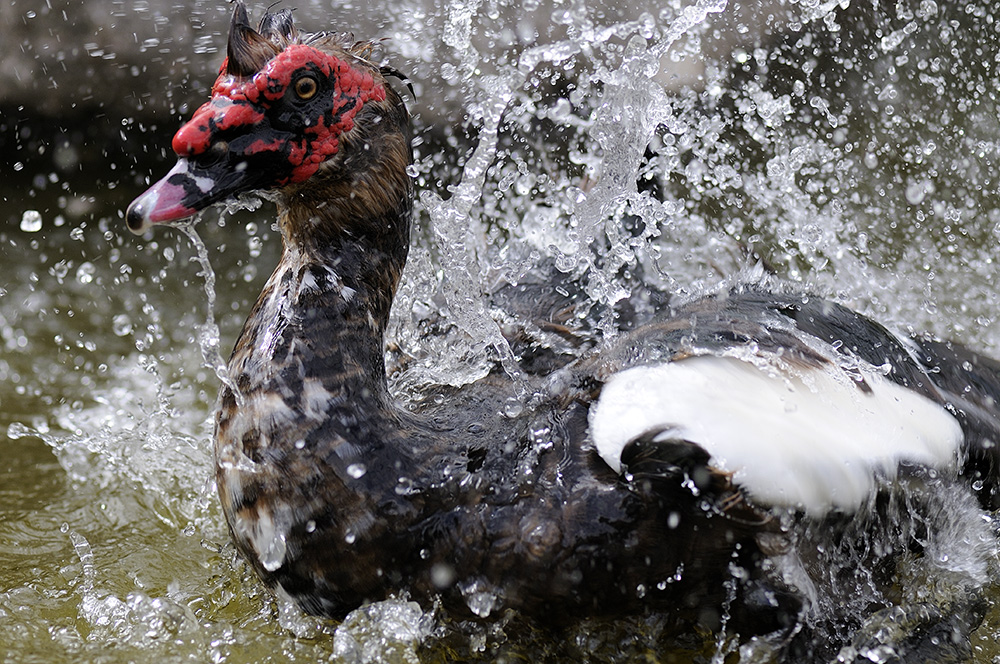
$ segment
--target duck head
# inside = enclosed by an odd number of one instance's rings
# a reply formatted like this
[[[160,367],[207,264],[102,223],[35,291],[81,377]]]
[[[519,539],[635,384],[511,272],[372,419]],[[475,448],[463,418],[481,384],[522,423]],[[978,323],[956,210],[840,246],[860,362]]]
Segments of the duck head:
[[[404,171],[411,160],[408,114],[401,100],[384,79],[396,73],[367,62],[373,44],[357,42],[348,34],[297,32],[289,10],[265,15],[257,29],[251,27],[244,4],[238,1],[233,14],[226,59],[213,86],[211,97],[173,137],[172,148],[179,158],[174,168],[129,205],[125,219],[130,230],[141,234],[155,224],[182,221],[213,204],[249,191],[274,190],[285,217],[299,207],[305,219],[315,219],[319,210],[338,197],[355,207],[365,207],[363,217],[399,206],[401,199],[410,196],[410,182]],[[348,217],[351,211],[335,205],[329,207]]]

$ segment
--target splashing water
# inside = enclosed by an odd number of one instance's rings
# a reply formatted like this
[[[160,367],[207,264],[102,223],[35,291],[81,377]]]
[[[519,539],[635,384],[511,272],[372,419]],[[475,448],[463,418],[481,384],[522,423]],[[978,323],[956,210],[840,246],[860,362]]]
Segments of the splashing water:
[[[444,278],[444,294],[449,307],[467,334],[466,338],[477,341],[462,354],[476,355],[489,346],[496,350],[504,367],[512,377],[517,377],[516,359],[496,323],[489,318],[484,306],[483,292],[471,292],[465,276],[485,273],[487,263],[485,239],[481,226],[470,214],[473,206],[481,197],[487,170],[495,157],[500,119],[511,97],[510,89],[504,82],[497,80],[492,87],[498,90],[485,110],[478,144],[463,171],[460,182],[453,189],[451,198],[445,203],[435,192],[426,191],[421,194],[420,201],[430,217],[432,232],[441,251],[439,257]],[[483,374],[472,374],[467,379],[481,378]]]
[[[218,379],[232,391],[238,404],[243,405],[243,396],[229,373],[227,364],[220,350],[221,333],[215,317],[216,289],[216,276],[209,259],[208,250],[195,228],[198,219],[189,222],[176,225],[189,239],[197,254],[192,258],[202,267],[197,276],[204,278],[204,290],[206,297],[206,318],[204,323],[198,327],[198,342],[205,366],[211,368]]]

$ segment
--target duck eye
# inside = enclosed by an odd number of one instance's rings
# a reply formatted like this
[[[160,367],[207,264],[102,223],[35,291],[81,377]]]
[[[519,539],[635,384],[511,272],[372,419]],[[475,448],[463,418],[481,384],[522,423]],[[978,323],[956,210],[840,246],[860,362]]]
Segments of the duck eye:
[[[296,80],[294,84],[294,92],[299,99],[305,101],[314,97],[318,90],[318,82],[314,76],[310,75],[306,75]]]

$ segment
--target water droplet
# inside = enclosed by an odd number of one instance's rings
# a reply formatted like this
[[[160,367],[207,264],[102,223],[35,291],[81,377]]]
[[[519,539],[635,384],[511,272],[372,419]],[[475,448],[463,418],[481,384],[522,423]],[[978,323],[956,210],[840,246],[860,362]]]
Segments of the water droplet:
[[[23,232],[34,233],[40,231],[43,224],[41,214],[36,210],[25,210],[22,215],[20,224],[20,228]]]
[[[412,495],[419,492],[414,481],[407,477],[403,476],[398,478],[397,485],[394,490],[397,495]]]
[[[83,262],[78,268],[76,274],[76,279],[82,284],[89,284],[93,281],[96,270],[95,266],[89,262]]]
[[[572,107],[569,101],[564,98],[558,99],[553,107],[549,109],[548,115],[553,121],[560,122],[564,120],[572,114]]]
[[[868,234],[864,232],[859,232],[856,236],[855,244],[859,252],[865,254],[869,252],[868,238]]]
[[[127,314],[117,314],[112,320],[112,330],[115,335],[121,337],[125,336],[131,333],[133,329],[132,323]]]
[[[496,606],[498,598],[496,594],[490,589],[484,581],[477,580],[461,588],[462,593],[470,610],[477,615],[483,618],[487,618]]]
[[[7,434],[9,439],[16,440],[26,436],[32,435],[33,433],[29,427],[19,422],[15,422],[8,425]]]
[[[523,405],[519,399],[515,398],[510,398],[505,403],[503,411],[505,416],[512,419],[518,417],[523,411]]]
[[[439,562],[434,564],[431,569],[431,579],[433,584],[439,589],[444,589],[451,586],[455,579],[455,572],[451,565]]]
[[[905,195],[908,202],[913,205],[918,205],[925,199],[926,195],[934,192],[934,186],[932,182],[928,181],[911,181],[906,188]]]
[[[60,284],[65,279],[67,274],[69,274],[69,270],[72,265],[69,261],[62,260],[49,268],[49,272]]]
[[[261,563],[266,570],[272,572],[281,567],[286,553],[286,546],[285,535],[281,533],[276,533],[267,544],[267,548],[259,553],[259,558]]]

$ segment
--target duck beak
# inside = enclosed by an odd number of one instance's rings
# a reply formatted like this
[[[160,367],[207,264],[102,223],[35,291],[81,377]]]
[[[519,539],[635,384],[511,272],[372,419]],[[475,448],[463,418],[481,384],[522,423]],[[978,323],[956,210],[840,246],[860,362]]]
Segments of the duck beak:
[[[179,221],[193,216],[198,210],[194,207],[189,194],[193,188],[198,190],[198,180],[192,171],[190,162],[182,157],[167,175],[152,186],[129,205],[126,214],[126,222],[129,229],[136,234],[142,234],[155,223],[166,223]]]
[[[182,156],[168,173],[130,204],[126,213],[126,222],[129,230],[136,234],[142,234],[155,224],[179,222],[190,218],[203,209],[236,193],[246,190],[251,183],[247,167],[231,169],[225,159],[213,165],[205,166]]]

